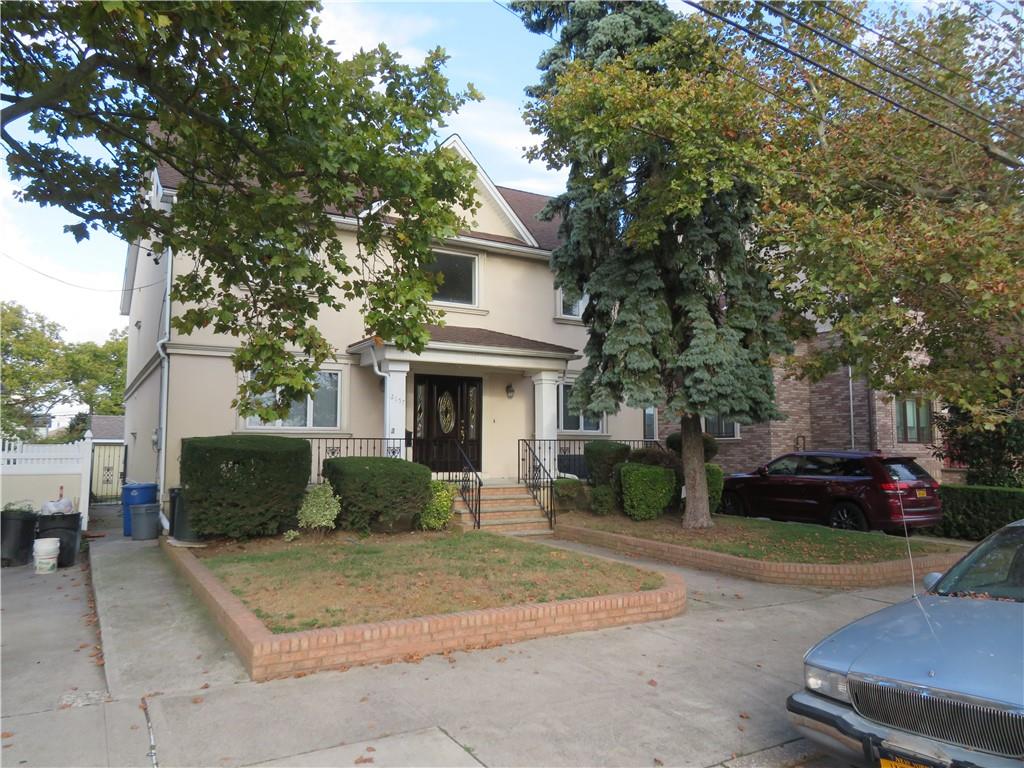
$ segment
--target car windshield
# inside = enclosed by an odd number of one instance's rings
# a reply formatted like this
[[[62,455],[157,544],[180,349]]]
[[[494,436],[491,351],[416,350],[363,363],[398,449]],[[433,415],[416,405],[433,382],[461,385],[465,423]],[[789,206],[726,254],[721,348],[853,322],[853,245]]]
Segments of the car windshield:
[[[1024,526],[1014,525],[1005,528],[989,537],[964,559],[950,570],[936,585],[933,591],[939,595],[968,598],[1005,600],[1024,602]]]

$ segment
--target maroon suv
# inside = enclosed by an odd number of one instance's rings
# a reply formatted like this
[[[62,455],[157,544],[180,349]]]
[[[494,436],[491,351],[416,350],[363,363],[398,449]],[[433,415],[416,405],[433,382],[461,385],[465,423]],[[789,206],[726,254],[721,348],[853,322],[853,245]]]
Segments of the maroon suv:
[[[937,482],[910,457],[851,451],[847,452],[797,452],[784,455],[750,473],[733,474],[725,479],[722,507],[723,513],[825,524],[838,528],[861,530],[875,529],[895,531],[908,527],[934,526],[943,518]]]

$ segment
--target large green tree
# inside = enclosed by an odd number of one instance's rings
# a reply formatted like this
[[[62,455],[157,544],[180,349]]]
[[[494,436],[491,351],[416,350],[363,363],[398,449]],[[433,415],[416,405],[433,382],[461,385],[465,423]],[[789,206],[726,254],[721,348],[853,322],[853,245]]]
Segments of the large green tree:
[[[66,376],[65,343],[62,337],[63,328],[39,314],[30,312],[18,303],[4,301],[0,306],[0,346],[2,361],[0,372],[0,431],[4,437],[29,438],[33,433],[33,416],[49,413],[55,406],[69,401]]]
[[[127,330],[112,331],[108,340],[100,344],[89,342],[69,345],[66,356],[67,380],[73,399],[87,406],[89,414],[116,415],[124,413],[124,394],[127,372]]]
[[[360,302],[367,331],[418,351],[427,341],[425,325],[438,319],[428,306],[434,280],[426,271],[432,241],[456,233],[462,224],[456,209],[473,209],[474,197],[470,164],[436,145],[435,130],[475,92],[452,93],[442,72],[445,55],[436,49],[418,66],[405,65],[383,45],[342,61],[318,35],[317,4],[308,2],[105,2],[26,2],[5,4],[2,22],[2,135],[11,177],[23,183],[22,199],[66,209],[82,220],[68,229],[79,239],[98,226],[130,242],[143,241],[153,259],[169,252],[191,255],[195,267],[176,277],[172,299],[186,308],[171,321],[184,334],[205,326],[240,339],[233,365],[244,374],[236,405],[242,413],[271,418],[286,411],[292,399],[313,390],[317,368],[334,352],[315,324],[318,312]],[[158,162],[181,175],[173,208],[166,210],[141,194]],[[357,247],[344,249],[335,218],[341,216],[357,227]],[[275,403],[258,397],[279,388]]]
[[[687,499],[684,526],[710,526],[700,416],[720,413],[745,423],[776,417],[770,356],[789,348],[776,316],[779,308],[763,263],[760,233],[754,221],[772,180],[755,92],[721,66],[714,40],[699,20],[678,20],[660,3],[573,2],[515,5],[532,31],[559,31],[559,42],[541,59],[542,81],[531,93],[528,121],[543,140],[538,153],[552,167],[569,169],[568,188],[548,209],[562,217],[563,243],[551,257],[559,285],[572,296],[584,292],[591,298],[583,317],[589,329],[586,366],[574,388],[574,401],[589,411],[616,411],[623,402],[635,407],[661,405],[680,418]],[[732,66],[746,66],[738,55]]]
[[[778,285],[787,291],[795,332],[808,332],[811,317],[830,329],[829,343],[794,361],[797,371],[816,377],[847,363],[877,388],[899,393],[921,392],[955,406],[983,426],[1024,415],[1024,299],[1024,24],[1000,3],[970,2],[916,8],[848,3],[748,2],[711,5],[712,9],[809,58],[810,63],[720,21],[712,21],[725,55],[741,54],[758,65],[753,75],[766,105],[764,127],[777,153],[785,159],[779,202],[759,222],[774,246],[772,266]]]

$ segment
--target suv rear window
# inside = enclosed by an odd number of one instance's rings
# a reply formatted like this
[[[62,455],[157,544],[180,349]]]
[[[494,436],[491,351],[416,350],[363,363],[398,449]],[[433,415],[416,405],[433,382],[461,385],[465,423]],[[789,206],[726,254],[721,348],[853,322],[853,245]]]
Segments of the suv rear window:
[[[892,479],[898,481],[932,481],[931,476],[919,465],[915,461],[906,459],[885,459],[881,462]]]

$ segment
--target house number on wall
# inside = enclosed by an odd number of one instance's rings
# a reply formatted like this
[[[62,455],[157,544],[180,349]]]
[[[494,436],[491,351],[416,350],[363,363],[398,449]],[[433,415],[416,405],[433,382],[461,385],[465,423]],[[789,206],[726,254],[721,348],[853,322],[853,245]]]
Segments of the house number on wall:
[[[453,401],[450,392],[445,392],[438,398],[438,415],[439,421],[442,431],[446,434],[450,433],[454,427],[455,417],[455,411]]]

